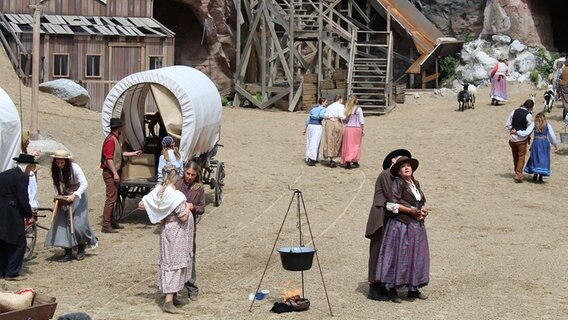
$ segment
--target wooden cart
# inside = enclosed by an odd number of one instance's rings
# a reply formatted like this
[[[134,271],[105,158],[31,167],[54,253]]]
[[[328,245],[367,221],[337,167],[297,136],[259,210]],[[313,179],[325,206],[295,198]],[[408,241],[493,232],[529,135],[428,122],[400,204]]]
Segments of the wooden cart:
[[[32,306],[24,309],[4,313],[0,313],[0,320],[47,320],[52,319],[56,309],[57,305],[56,298],[45,295],[39,293],[35,293],[34,298],[32,302]]]

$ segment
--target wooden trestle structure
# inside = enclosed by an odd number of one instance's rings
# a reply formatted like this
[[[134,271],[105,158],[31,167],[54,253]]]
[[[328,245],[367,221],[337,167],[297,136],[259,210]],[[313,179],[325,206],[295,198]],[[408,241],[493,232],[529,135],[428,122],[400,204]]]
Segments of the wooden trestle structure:
[[[372,19],[378,14],[367,1],[341,0],[240,0],[236,2],[239,19],[237,26],[237,64],[234,82],[236,94],[234,101],[235,105],[240,104],[243,98],[262,109],[283,100],[289,111],[297,110],[302,103],[301,98],[313,102],[322,94],[322,88],[332,89],[335,79],[337,91],[344,95],[354,94],[358,96],[360,104],[366,114],[384,114],[389,112],[393,105],[391,101],[392,74],[393,36],[390,30],[390,18],[386,19],[386,31],[373,31],[370,26]]]

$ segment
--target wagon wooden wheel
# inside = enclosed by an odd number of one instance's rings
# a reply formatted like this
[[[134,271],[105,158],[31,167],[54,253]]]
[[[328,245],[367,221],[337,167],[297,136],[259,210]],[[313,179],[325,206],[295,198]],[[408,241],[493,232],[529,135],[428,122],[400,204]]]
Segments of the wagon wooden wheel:
[[[128,191],[128,187],[123,186],[119,186],[119,191],[117,196],[117,200],[115,203],[114,209],[114,213],[116,221],[118,221],[123,217],[124,213],[124,208],[127,195]]]
[[[214,203],[217,207],[221,205],[222,201],[224,182],[225,173],[224,164],[223,162],[218,162],[218,164],[216,168],[216,174],[214,188],[215,201]]]
[[[25,230],[26,241],[26,245],[24,257],[24,260],[30,260],[33,256],[33,255],[37,240],[37,227],[36,223],[31,223]]]

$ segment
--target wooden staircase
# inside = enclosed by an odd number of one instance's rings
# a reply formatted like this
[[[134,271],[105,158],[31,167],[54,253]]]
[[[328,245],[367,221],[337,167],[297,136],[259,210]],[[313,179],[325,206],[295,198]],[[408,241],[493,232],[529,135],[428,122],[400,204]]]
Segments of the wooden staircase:
[[[264,41],[264,37],[257,36],[249,41],[253,41],[269,55],[261,72],[265,88],[271,88],[272,92],[289,92],[289,110],[293,111],[303,92],[303,77],[297,76],[313,73],[318,73],[318,84],[337,69],[347,69],[347,86],[346,95],[355,94],[366,114],[386,114],[392,109],[390,96],[392,50],[392,33],[384,31],[380,32],[371,30],[367,25],[370,21],[359,21],[350,16],[346,9],[341,9],[341,2],[330,0],[273,0],[264,2],[266,9],[262,18],[267,21],[258,25],[259,34],[270,34],[272,41]],[[266,106],[271,99],[268,95],[261,106]],[[321,94],[321,89],[316,87],[316,97]],[[286,80],[276,76],[280,72]],[[254,24],[260,19],[258,12]],[[241,89],[240,93],[250,98]]]
[[[391,90],[389,83],[391,83],[390,74],[390,61],[392,61],[392,34],[388,32],[365,31],[358,31],[356,36],[353,41],[350,56],[348,72],[348,94],[355,94],[358,98],[358,103],[366,114],[387,114],[393,108],[393,104],[390,102]]]

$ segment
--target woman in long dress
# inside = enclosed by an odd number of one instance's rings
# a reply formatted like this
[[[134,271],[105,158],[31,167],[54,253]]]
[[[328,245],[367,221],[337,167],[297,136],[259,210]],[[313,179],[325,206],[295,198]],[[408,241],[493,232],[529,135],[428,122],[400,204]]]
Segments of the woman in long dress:
[[[364,116],[361,107],[357,106],[357,99],[355,95],[350,95],[346,104],[344,112],[346,119],[343,133],[342,148],[342,163],[346,169],[357,168],[360,166],[359,161],[361,157],[361,148],[362,138],[364,134]]]
[[[191,278],[192,251],[194,220],[185,196],[181,191],[177,190],[175,185],[179,177],[176,166],[165,166],[162,172],[163,182],[155,187],[151,192],[144,196],[138,206],[146,211],[152,224],[160,223],[160,247],[159,254],[158,287],[165,295],[164,303],[162,309],[166,313],[180,313],[184,312],[174,306],[174,296],[184,287],[184,283]]]
[[[183,160],[181,159],[181,155],[178,148],[175,146],[175,142],[171,136],[166,136],[161,140],[162,149],[162,153],[159,159],[157,175],[158,175],[158,182],[162,182],[162,172],[163,168],[167,165],[171,165],[176,167],[181,178],[183,170]]]
[[[499,59],[497,64],[493,68],[490,73],[491,79],[490,77],[491,87],[490,96],[492,100],[491,105],[497,105],[501,102],[504,102],[508,100],[508,96],[507,87],[506,77],[508,74],[508,70],[507,59]]]
[[[401,303],[402,301],[397,292],[397,288],[408,288],[408,299],[427,299],[427,296],[420,292],[419,288],[425,286],[429,283],[429,251],[428,240],[424,220],[428,214],[428,210],[424,207],[425,197],[413,175],[419,164],[418,160],[402,156],[397,161],[390,169],[391,173],[395,178],[392,185],[393,203],[387,202],[387,209],[395,215],[387,219],[384,236],[380,251],[376,272],[376,281],[382,283],[388,290],[388,297],[392,302]]]
[[[547,123],[546,118],[543,112],[539,112],[535,117],[534,135],[534,140],[530,149],[530,157],[524,169],[524,173],[533,174],[533,181],[537,181],[541,183],[543,182],[543,176],[550,176],[550,145],[552,144],[557,151],[558,149],[558,143],[553,129],[551,125]]]
[[[54,198],[58,204],[56,210],[53,225],[46,235],[45,244],[46,247],[55,246],[65,248],[65,254],[58,262],[67,262],[73,259],[72,252],[73,247],[77,247],[77,260],[83,260],[85,257],[85,250],[87,246],[94,247],[97,245],[97,240],[90,226],[88,215],[88,202],[87,191],[88,183],[80,166],[71,160],[72,158],[68,151],[64,150],[56,150],[52,156],[53,159],[51,171],[54,187],[56,194]],[[72,210],[73,228],[73,232],[71,231],[70,214],[70,210]]]
[[[311,108],[306,119],[305,128],[302,134],[306,135],[306,157],[305,161],[308,166],[314,166],[318,160],[318,158],[323,129],[322,128],[322,121],[325,117],[326,107],[327,103],[327,99],[323,98],[319,98],[318,103]]]

